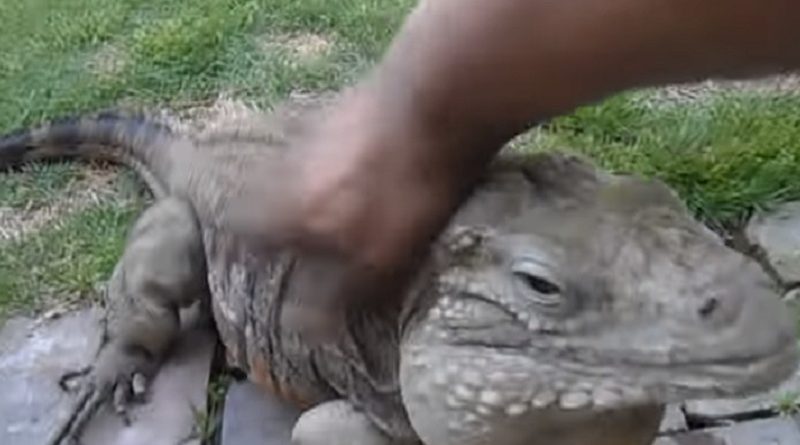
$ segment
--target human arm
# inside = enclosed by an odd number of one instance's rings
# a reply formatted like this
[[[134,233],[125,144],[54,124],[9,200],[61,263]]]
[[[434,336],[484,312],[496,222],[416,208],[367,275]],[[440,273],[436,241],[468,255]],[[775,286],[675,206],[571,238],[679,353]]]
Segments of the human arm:
[[[506,141],[536,122],[628,88],[718,76],[747,76],[797,67],[800,56],[800,2],[788,0],[423,0],[408,18],[380,64],[340,100],[334,112],[298,150],[299,171],[282,190],[289,191],[269,197],[267,208],[276,216],[263,231],[305,250],[312,265],[316,260],[322,267],[308,270],[336,270],[328,282],[317,280],[308,298],[323,298],[329,308],[339,307],[352,298],[372,298],[398,290],[431,239],[439,232],[496,152]]]

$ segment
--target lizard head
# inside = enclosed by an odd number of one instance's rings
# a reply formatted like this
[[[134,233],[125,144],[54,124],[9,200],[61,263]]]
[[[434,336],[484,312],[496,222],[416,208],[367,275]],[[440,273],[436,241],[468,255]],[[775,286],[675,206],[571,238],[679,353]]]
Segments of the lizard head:
[[[754,261],[727,246],[688,211],[673,191],[657,180],[607,174],[573,155],[544,155],[497,170],[464,205],[440,239],[429,273],[421,275],[416,314],[411,316],[405,330],[401,376],[405,401],[420,427],[460,429],[475,435],[493,419],[524,418],[536,412],[535,423],[554,420],[547,415],[572,416],[683,401],[688,399],[739,396],[768,389],[789,377],[799,362],[794,327],[770,278]],[[438,409],[417,411],[451,413],[445,420],[413,413],[425,404],[438,404]]]

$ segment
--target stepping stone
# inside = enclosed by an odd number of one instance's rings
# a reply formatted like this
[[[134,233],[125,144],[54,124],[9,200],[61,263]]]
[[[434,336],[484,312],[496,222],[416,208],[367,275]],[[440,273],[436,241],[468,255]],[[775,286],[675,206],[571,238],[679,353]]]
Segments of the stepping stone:
[[[65,371],[81,369],[92,362],[101,336],[102,310],[93,308],[65,314],[55,320],[10,319],[0,330],[0,417],[0,444],[41,444],[51,437],[56,427],[70,414],[75,395],[63,392],[57,382]],[[87,425],[82,438],[83,445],[199,445],[199,439],[185,440],[191,437],[195,424],[195,411],[205,411],[210,366],[217,336],[212,329],[196,323],[192,310],[188,310],[186,327],[174,350],[148,389],[149,400],[132,406],[130,412],[133,423],[128,427],[105,405]]]
[[[8,320],[0,329],[0,427],[0,444],[40,444],[45,442],[57,424],[57,420],[68,414],[71,406],[71,396],[60,389],[58,381],[64,371],[82,368],[92,360],[100,339],[100,328],[101,312],[94,308],[66,314],[59,318],[48,320],[37,320],[21,317]]]
[[[728,427],[694,431],[661,437],[656,440],[653,445],[796,445],[800,444],[800,418],[771,418],[745,422]]]
[[[299,409],[279,399],[248,381],[240,381],[231,384],[226,395],[221,438],[221,445],[291,445],[291,431],[301,412]]]
[[[662,422],[659,429],[659,433],[670,433],[687,430],[687,423],[683,412],[680,405],[672,404],[666,405],[666,407]]]
[[[752,218],[746,229],[746,234],[749,241],[762,247],[766,253],[770,263],[783,280],[790,282],[800,282],[800,202],[790,202],[777,207],[774,211],[764,214],[759,214]]]

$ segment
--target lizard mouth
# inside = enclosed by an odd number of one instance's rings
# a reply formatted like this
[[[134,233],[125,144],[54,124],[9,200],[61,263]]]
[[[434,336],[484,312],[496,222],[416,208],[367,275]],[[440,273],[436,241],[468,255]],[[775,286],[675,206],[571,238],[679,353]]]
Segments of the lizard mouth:
[[[657,397],[670,403],[682,402],[688,399],[738,397],[745,397],[773,389],[787,380],[797,371],[800,360],[800,350],[794,341],[787,341],[764,353],[744,355],[727,355],[696,360],[681,360],[667,366],[651,363],[642,365],[656,373],[663,372],[667,383],[654,391]]]
[[[699,362],[698,365],[705,367],[709,373],[723,377],[729,376],[734,378],[740,376],[754,383],[761,381],[767,382],[784,380],[792,375],[797,369],[800,362],[800,349],[795,341],[785,341],[772,350],[765,353],[727,357],[723,357],[705,362]]]
[[[798,363],[798,348],[796,342],[787,340],[782,342],[776,347],[771,350],[758,354],[749,354],[729,356],[724,356],[699,362],[701,364],[727,366],[766,366]]]
[[[800,362],[800,349],[796,340],[787,337],[768,350],[741,354],[721,353],[713,355],[702,354],[699,356],[691,350],[679,351],[657,358],[636,357],[635,353],[624,357],[621,353],[619,357],[621,361],[637,366],[649,368],[686,369],[708,369],[715,370],[721,374],[728,374],[762,372],[771,373],[775,370],[779,371],[785,368],[796,368]]]
[[[691,351],[686,351],[673,355],[671,361],[676,366],[701,366],[718,367],[722,369],[764,368],[769,369],[774,367],[795,366],[800,362],[800,349],[796,340],[792,337],[783,337],[776,342],[774,346],[768,349],[745,353],[727,353],[723,351],[717,354],[702,354],[698,357]],[[664,365],[654,363],[650,365]]]

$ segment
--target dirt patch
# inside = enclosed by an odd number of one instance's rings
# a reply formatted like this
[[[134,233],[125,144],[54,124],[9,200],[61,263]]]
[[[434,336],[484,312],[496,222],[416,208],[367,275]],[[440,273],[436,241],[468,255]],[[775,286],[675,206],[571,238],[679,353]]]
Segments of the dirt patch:
[[[302,34],[288,39],[283,44],[296,55],[303,58],[315,58],[326,54],[332,46],[332,42],[328,39],[316,34]]]
[[[215,100],[205,103],[188,106],[173,110],[163,110],[160,114],[160,118],[175,131],[186,134],[195,134],[221,127],[251,116],[258,110],[254,103],[234,98],[224,93],[218,96]]]
[[[682,106],[692,104],[702,104],[719,95],[737,92],[745,92],[763,95],[800,95],[800,73],[789,73],[780,75],[769,76],[745,80],[708,80],[700,82],[677,84],[646,90],[640,99],[642,104],[648,107]]]
[[[124,50],[114,45],[105,45],[87,59],[85,67],[90,73],[98,77],[107,79],[116,77],[127,67],[128,57]]]
[[[262,49],[267,52],[278,51],[283,51],[287,53],[299,62],[307,62],[319,59],[325,56],[330,52],[334,45],[333,39],[329,37],[317,34],[309,33],[301,33],[303,34],[279,35],[271,34],[263,36],[259,39]]]
[[[73,182],[44,205],[36,208],[13,209],[8,207],[0,207],[0,242],[7,242],[16,240],[35,232],[45,227],[58,227],[63,217],[101,203],[120,199],[112,183],[119,177],[121,172],[120,168],[107,166],[87,166],[82,178]]]

